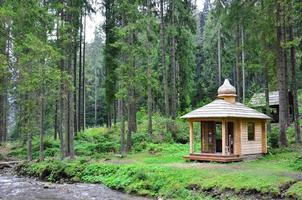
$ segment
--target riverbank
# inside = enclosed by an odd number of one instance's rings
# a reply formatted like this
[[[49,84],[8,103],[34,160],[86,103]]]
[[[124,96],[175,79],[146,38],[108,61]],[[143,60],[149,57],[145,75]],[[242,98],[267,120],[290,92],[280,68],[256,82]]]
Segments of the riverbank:
[[[113,189],[143,196],[148,196],[156,198],[161,197],[165,199],[227,199],[231,198],[246,199],[302,199],[302,175],[301,171],[295,169],[294,160],[302,153],[294,151],[286,151],[271,155],[252,161],[226,164],[206,163],[187,163],[183,161],[170,160],[164,158],[169,154],[163,150],[160,154],[144,152],[129,155],[128,157],[96,160],[86,160],[82,158],[74,160],[59,161],[55,159],[50,159],[43,162],[37,162],[25,163],[19,166],[18,171],[20,175],[30,176],[54,182],[70,182],[101,183]],[[169,152],[173,155],[173,151]]]
[[[92,128],[77,135],[75,142],[75,149],[77,157],[73,160],[66,159],[60,162],[59,141],[54,140],[50,137],[45,137],[45,161],[37,162],[39,143],[38,137],[33,140],[34,157],[35,161],[24,163],[17,168],[18,173],[23,176],[37,177],[42,180],[50,181],[56,183],[92,183],[103,184],[113,189],[126,193],[155,198],[172,199],[228,199],[232,198],[243,199],[302,199],[302,150],[300,146],[294,146],[284,149],[270,149],[268,155],[255,160],[228,164],[185,162],[182,157],[188,153],[189,145],[166,141],[146,140],[146,135],[142,133],[136,133],[133,139],[133,150],[126,155],[118,155],[119,133],[113,129],[99,128]],[[11,146],[10,152],[6,155],[22,159],[26,158],[26,147],[16,144]],[[160,138],[160,133],[154,138]],[[195,146],[195,149],[200,149],[200,146]],[[197,141],[195,145],[201,145]]]

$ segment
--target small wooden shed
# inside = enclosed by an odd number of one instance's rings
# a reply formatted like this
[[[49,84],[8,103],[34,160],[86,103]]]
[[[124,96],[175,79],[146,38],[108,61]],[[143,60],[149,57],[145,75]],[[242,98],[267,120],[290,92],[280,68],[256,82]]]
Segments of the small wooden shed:
[[[273,91],[269,92],[269,106],[270,110],[269,111],[271,118],[272,118],[271,123],[279,123],[279,91]],[[255,93],[252,97],[249,102],[249,104],[252,108],[256,108],[261,110],[262,112],[266,113],[266,104],[265,93]],[[290,122],[292,123],[294,119],[293,106],[293,96],[291,91],[288,91],[288,109]]]
[[[240,161],[245,157],[249,155],[259,155],[267,153],[267,132],[266,128],[267,120],[270,120],[270,117],[244,105],[236,101],[236,89],[230,83],[227,78],[218,90],[218,95],[216,100],[181,117],[188,120],[190,133],[190,150],[189,155],[184,157],[185,159],[190,160],[226,162]],[[201,142],[201,149],[194,149],[194,137],[193,132],[194,124],[200,126]]]

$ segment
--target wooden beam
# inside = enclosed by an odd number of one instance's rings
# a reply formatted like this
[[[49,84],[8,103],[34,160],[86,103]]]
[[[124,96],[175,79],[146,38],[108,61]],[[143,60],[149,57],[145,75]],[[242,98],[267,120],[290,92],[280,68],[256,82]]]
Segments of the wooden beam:
[[[200,146],[201,144],[200,152],[204,151],[203,150],[203,146],[204,146],[203,142],[204,136],[203,137],[204,130],[204,126],[203,122],[200,122]]]
[[[266,154],[267,152],[267,122],[263,122],[262,125],[262,153]]]
[[[225,155],[226,154],[225,150],[225,146],[226,142],[225,143],[226,137],[226,123],[223,119],[222,124],[222,155]]]
[[[241,155],[241,120],[237,120],[235,124],[236,130],[235,128],[234,137],[234,154],[237,155]]]
[[[190,137],[189,135],[190,143],[190,154],[193,153],[194,149],[193,147],[194,143],[193,139],[194,141],[193,132],[193,122],[191,121],[189,121],[189,125]]]

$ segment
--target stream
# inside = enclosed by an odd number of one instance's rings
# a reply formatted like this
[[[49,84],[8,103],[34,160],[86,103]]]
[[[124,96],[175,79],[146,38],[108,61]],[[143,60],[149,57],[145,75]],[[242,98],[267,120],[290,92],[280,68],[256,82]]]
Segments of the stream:
[[[119,192],[111,189],[103,185],[99,184],[86,184],[82,183],[70,184],[59,184],[40,181],[31,178],[19,177],[12,175],[12,173],[1,173],[0,169],[0,200],[147,200],[147,198],[141,197],[137,197]]]

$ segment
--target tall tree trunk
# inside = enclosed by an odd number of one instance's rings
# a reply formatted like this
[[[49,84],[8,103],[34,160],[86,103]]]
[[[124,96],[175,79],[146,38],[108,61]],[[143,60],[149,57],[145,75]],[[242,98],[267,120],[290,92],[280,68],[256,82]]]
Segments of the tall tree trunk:
[[[120,145],[121,143],[120,150],[121,154],[124,155],[126,153],[125,138],[125,125],[124,108],[124,101],[121,99],[119,99],[118,102],[118,113],[120,124],[121,128],[120,126],[121,131],[120,138]]]
[[[26,124],[25,130],[26,128],[27,136],[27,159],[28,161],[32,161],[33,157],[32,156],[32,130],[30,128],[30,118],[31,118],[30,114],[31,112],[28,106],[26,108],[25,118]],[[30,98],[30,94],[26,94],[25,97],[25,99],[28,103],[31,99]]]
[[[73,49],[74,53],[73,58],[73,84],[74,90],[73,94],[74,110],[74,128],[75,136],[79,130],[78,112],[77,105],[77,57],[78,43],[77,41],[78,31],[75,31],[74,40],[74,45]]]
[[[85,79],[85,75],[86,55],[86,14],[86,10],[85,8],[84,17],[84,31],[83,29],[84,34],[83,39],[83,72],[82,79],[83,77],[82,84],[82,103],[83,109],[82,107],[83,117],[83,130],[85,130],[86,126],[86,94]]]
[[[28,131],[27,129],[27,159],[28,161],[32,161],[33,157],[32,156],[32,131],[27,127]],[[28,123],[27,121],[27,126],[29,125],[29,119],[27,119]]]
[[[54,140],[57,140],[58,132],[58,109],[59,105],[58,104],[58,100],[56,100],[55,103],[55,108],[54,123]]]
[[[218,40],[217,44],[218,52],[218,77],[219,85],[220,87],[222,83],[221,68],[221,26],[219,22],[218,32],[218,36],[217,34]]]
[[[171,47],[170,51],[171,67],[171,86],[172,84],[171,92],[171,113],[172,119],[175,119],[177,114],[177,97],[176,78],[176,67],[175,52],[176,44],[175,37],[174,33],[172,33],[171,38]],[[171,26],[174,27],[175,27],[175,16],[174,12],[175,6],[173,1],[171,1]]]
[[[291,74],[292,78],[291,85],[291,89],[293,97],[293,111],[294,115],[295,133],[295,141],[297,144],[301,144],[301,137],[300,122],[299,107],[298,103],[297,86],[296,67],[296,51],[294,46],[291,46],[290,51],[291,70]],[[290,21],[289,34],[289,40],[292,41],[294,40],[294,35],[293,30],[292,21]]]
[[[147,94],[148,98],[147,100],[148,112],[148,135],[151,136],[152,136],[152,130],[153,132],[152,127],[152,93],[151,76],[151,67],[149,62],[148,67],[147,74],[149,83],[148,86],[147,90],[148,96]]]
[[[147,98],[148,116],[148,134],[151,138],[152,134],[152,111],[152,98],[153,100],[152,93],[152,52],[152,48],[150,38],[150,31],[151,23],[149,18],[147,28],[147,47],[148,51],[147,66]],[[149,0],[147,2],[148,10],[148,14],[150,19],[152,17],[151,8],[151,1]]]
[[[64,81],[64,61],[65,60],[61,59],[60,64],[61,77],[60,78],[60,89],[59,106],[59,133],[60,141],[61,159],[63,160],[65,156],[65,152],[64,131],[64,120],[65,122],[64,115],[65,111],[64,106],[64,96],[65,92],[64,90],[65,86]]]
[[[160,34],[161,52],[161,62],[163,73],[163,77],[164,93],[165,111],[165,113],[166,117],[170,116],[169,101],[168,79],[168,75],[169,69],[168,65],[166,65],[166,50],[165,37],[165,33],[164,14],[164,0],[160,0],[160,22],[161,20],[160,27]]]
[[[98,82],[97,71],[97,67],[95,64],[94,69],[94,126],[96,127],[98,123],[97,118],[98,120],[97,111],[97,99],[98,101],[97,97],[98,93],[97,95]]]
[[[74,157],[74,137],[75,133],[74,126],[75,128],[74,122],[75,124],[74,117],[75,112],[74,107],[74,95],[73,90],[69,88],[68,91],[68,96],[69,106],[68,110],[69,114],[69,130],[68,135],[69,143],[68,141],[69,147],[69,156],[72,160]],[[70,57],[69,68],[68,70],[73,79],[76,79],[76,76],[72,76],[72,75],[74,71],[73,66],[71,61],[72,59],[72,52],[70,52]],[[70,47],[72,47],[72,43],[71,42]]]
[[[242,100],[241,96],[242,98],[241,91],[241,81],[240,70],[241,72],[240,67],[240,60],[239,62],[240,58],[240,28],[238,22],[236,25],[236,34],[235,32],[236,38],[235,37],[236,45],[236,86],[238,101],[242,102],[240,101]]]
[[[286,98],[287,89],[286,80],[286,71],[284,57],[284,51],[281,45],[283,40],[284,35],[283,34],[283,28],[281,7],[280,3],[283,3],[279,0],[278,0],[277,5],[277,10],[276,14],[277,24],[277,55],[276,54],[277,60],[277,68],[278,66],[277,73],[278,80],[279,96],[279,114],[280,136],[280,145],[283,146],[287,146],[286,129],[287,131],[287,120],[286,118],[288,110],[287,111]]]
[[[285,70],[285,75],[286,95],[285,93],[286,97],[285,102],[286,107],[285,109],[287,110],[286,115],[287,126],[291,125],[292,117],[290,114],[289,98],[288,85],[288,69],[289,71],[288,62],[288,54],[287,49],[286,49],[282,47],[283,49],[284,62]],[[287,30],[286,11],[287,13],[284,3],[282,3],[282,16],[283,20],[282,37],[282,43],[285,44],[287,43]]]
[[[127,152],[131,151],[132,143],[132,133],[136,132],[136,108],[134,96],[134,89],[132,88],[130,88],[128,92],[128,124],[127,141]]]
[[[42,161],[44,160],[44,117],[45,113],[44,110],[45,112],[44,103],[44,79],[42,85],[42,87],[40,97],[40,107],[41,105],[40,110],[40,147],[39,156],[39,160]],[[43,75],[43,69],[42,71],[42,77]],[[42,78],[43,79],[43,76]]]
[[[82,125],[82,42],[83,24],[83,14],[81,10],[80,23],[80,28],[79,45],[79,75],[78,82],[79,80],[78,87],[78,106],[77,104],[78,110],[78,114],[77,112],[78,118],[78,122],[79,130],[82,130],[83,126]]]
[[[267,62],[265,62],[264,67],[264,77],[265,75],[264,82],[265,98],[265,105],[266,111],[266,115],[270,116],[271,114],[270,115],[270,110],[269,93],[269,67]],[[267,129],[270,134],[271,131],[271,126],[269,121],[267,124]]]
[[[241,50],[242,48],[241,52],[242,66],[242,101],[244,104],[245,100],[245,91],[246,93],[245,89],[246,91],[245,84],[245,58],[244,43],[244,30],[242,25],[241,30]]]
[[[0,116],[4,116],[5,112],[4,101],[4,71],[3,69],[0,69]],[[4,140],[5,129],[4,125],[5,125],[4,121],[4,117],[1,117],[0,120],[0,145],[3,140],[4,142],[3,138]]]
[[[0,67],[0,143],[1,145],[1,141],[5,141],[6,135],[6,100],[6,71],[5,67],[1,66]],[[0,52],[5,55],[7,50],[6,47],[7,37],[5,33],[0,39]],[[0,28],[5,30],[5,26],[2,26],[2,23]],[[0,5],[2,4],[0,1]]]

